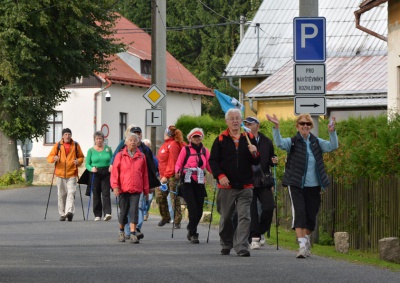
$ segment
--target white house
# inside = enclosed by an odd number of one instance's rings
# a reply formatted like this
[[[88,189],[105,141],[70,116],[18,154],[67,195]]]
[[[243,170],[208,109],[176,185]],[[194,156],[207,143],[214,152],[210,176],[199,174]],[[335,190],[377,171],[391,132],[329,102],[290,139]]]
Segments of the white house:
[[[121,17],[115,26],[117,33],[114,35],[127,45],[127,51],[117,54],[108,74],[95,74],[88,78],[77,78],[77,80],[64,88],[71,93],[68,100],[56,108],[57,117],[49,117],[49,130],[42,139],[33,142],[30,160],[35,169],[34,181],[38,184],[51,182],[52,169],[45,165],[45,160],[53,145],[61,139],[61,132],[63,128],[70,128],[72,132],[72,138],[78,141],[85,155],[88,149],[93,146],[93,133],[99,129],[105,134],[107,144],[115,149],[119,142],[123,137],[126,127],[133,124],[142,128],[144,138],[150,138],[150,127],[146,127],[146,109],[151,109],[151,104],[142,96],[151,86],[151,37],[146,33],[125,18]],[[185,114],[197,116],[201,115],[201,96],[205,95],[210,96],[214,95],[211,90],[204,85],[169,53],[167,53],[166,63],[167,67],[167,83],[166,104],[166,124],[170,125],[175,123],[180,116]],[[106,101],[106,94],[111,97],[110,101]]]

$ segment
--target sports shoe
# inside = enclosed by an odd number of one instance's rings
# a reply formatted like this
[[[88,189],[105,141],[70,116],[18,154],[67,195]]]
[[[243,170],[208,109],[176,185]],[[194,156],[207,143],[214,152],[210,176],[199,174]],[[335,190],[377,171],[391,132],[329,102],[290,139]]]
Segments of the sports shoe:
[[[125,242],[125,235],[123,231],[120,231],[119,233],[118,242]]]
[[[138,244],[139,242],[139,240],[137,236],[132,234],[130,236],[130,243],[134,244]]]
[[[251,246],[250,244],[250,249],[255,250],[259,250],[261,247],[261,245],[259,241],[252,241]]]
[[[262,233],[260,240],[260,245],[263,246],[265,245],[265,237]]]
[[[139,240],[144,238],[144,234],[140,231],[141,230],[137,228],[136,231],[136,235]]]
[[[229,255],[230,253],[230,249],[221,249],[221,255]]]
[[[190,242],[191,240],[191,235],[188,230],[187,238]]]
[[[296,257],[299,258],[306,258],[307,256],[307,252],[306,247],[301,247],[300,246],[299,251]]]
[[[66,220],[66,216],[61,216],[60,219],[60,221],[65,221]]]
[[[101,217],[95,217],[94,221],[100,221],[101,219]]]
[[[149,216],[148,215],[147,213],[144,217],[144,221],[147,221]]]
[[[67,221],[72,221],[73,217],[73,214],[70,212],[69,211],[66,215],[66,218],[69,220]]]
[[[181,228],[181,224],[180,223],[176,223],[175,225],[174,223],[174,229],[180,229]]]
[[[169,222],[165,222],[162,220],[158,223],[158,226],[161,226],[159,227],[163,226]]]
[[[130,239],[130,234],[125,234],[125,239],[128,240]]]
[[[104,218],[104,221],[108,221],[113,217],[109,214],[106,214]]]
[[[198,244],[199,242],[198,237],[198,233],[195,234],[190,237],[190,240],[193,245],[194,244]]]
[[[247,250],[242,250],[238,252],[237,255],[237,256],[244,257],[250,257],[250,252]]]

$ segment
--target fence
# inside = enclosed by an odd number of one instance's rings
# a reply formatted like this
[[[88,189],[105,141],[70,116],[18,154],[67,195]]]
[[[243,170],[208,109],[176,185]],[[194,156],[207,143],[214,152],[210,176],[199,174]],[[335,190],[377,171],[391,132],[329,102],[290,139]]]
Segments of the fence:
[[[376,181],[368,179],[361,179],[356,182],[350,187],[331,180],[332,185],[322,196],[321,207],[318,220],[319,226],[319,232],[325,232],[332,236],[336,232],[348,232],[350,237],[350,247],[354,249],[376,251],[378,250],[378,240],[385,237],[400,237],[400,196],[399,177],[389,176]],[[291,204],[287,189],[280,187],[279,202],[279,214],[280,224],[290,229],[291,223]]]

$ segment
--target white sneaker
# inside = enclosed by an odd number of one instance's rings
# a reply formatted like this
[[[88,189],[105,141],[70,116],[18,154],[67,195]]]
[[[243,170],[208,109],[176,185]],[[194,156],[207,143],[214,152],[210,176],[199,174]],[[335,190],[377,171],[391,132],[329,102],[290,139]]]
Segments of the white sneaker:
[[[260,245],[263,246],[265,245],[265,238],[264,233],[262,236],[261,234]]]
[[[108,221],[113,217],[109,214],[106,214],[104,218],[104,221]]]
[[[255,250],[259,250],[261,247],[260,242],[260,238],[252,238],[252,243],[251,241],[250,249]]]
[[[307,252],[306,247],[301,247],[300,246],[299,251],[296,257],[299,258],[306,258],[307,256]]]
[[[101,217],[95,217],[94,221],[100,221],[101,219]]]

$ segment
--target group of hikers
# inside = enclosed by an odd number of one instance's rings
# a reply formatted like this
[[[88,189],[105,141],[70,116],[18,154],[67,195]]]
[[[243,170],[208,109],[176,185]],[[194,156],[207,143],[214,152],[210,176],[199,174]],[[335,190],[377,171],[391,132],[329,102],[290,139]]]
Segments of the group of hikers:
[[[216,182],[216,207],[220,215],[219,232],[221,248],[221,255],[229,255],[233,248],[237,256],[246,257],[250,256],[250,249],[259,250],[264,241],[264,236],[271,227],[274,207],[274,183],[271,177],[271,168],[279,162],[274,152],[273,142],[266,136],[260,132],[260,121],[255,117],[247,117],[244,121],[240,109],[229,109],[225,115],[226,129],[214,141],[210,151],[203,145],[204,131],[200,128],[194,128],[186,136],[188,144],[184,143],[182,131],[171,125],[164,131],[164,142],[159,148],[156,156],[152,153],[150,140],[142,140],[142,129],[134,125],[129,126],[125,132],[125,137],[114,151],[104,143],[104,134],[99,131],[94,133],[94,146],[88,150],[85,163],[86,169],[89,173],[88,187],[93,198],[94,221],[108,221],[112,218],[110,189],[118,199],[119,213],[118,217],[119,227],[118,242],[127,240],[136,245],[144,236],[141,230],[143,222],[148,216],[148,211],[154,192],[161,218],[157,226],[173,223],[175,229],[180,229],[182,220],[181,196],[184,200],[188,209],[187,239],[194,244],[200,243],[197,228],[203,214],[203,206],[207,194],[205,185],[207,172],[212,174]],[[329,141],[318,138],[310,132],[313,127],[312,117],[308,114],[299,115],[296,120],[297,135],[290,138],[281,138],[278,118],[267,114],[266,118],[273,123],[273,137],[276,147],[287,151],[288,155],[282,185],[287,186],[291,198],[293,215],[292,227],[296,232],[299,244],[298,258],[305,258],[311,255],[310,236],[315,227],[316,219],[320,204],[320,191],[330,184],[323,163],[323,153],[332,151],[338,148],[334,117],[328,127],[330,137]],[[61,221],[72,221],[75,211],[74,200],[76,191],[78,167],[84,162],[84,155],[78,143],[73,140],[71,130],[67,128],[62,130],[62,140],[55,144],[47,158],[48,162],[55,163],[54,174],[57,178],[58,198],[58,209]]]

